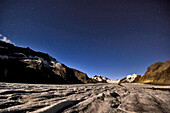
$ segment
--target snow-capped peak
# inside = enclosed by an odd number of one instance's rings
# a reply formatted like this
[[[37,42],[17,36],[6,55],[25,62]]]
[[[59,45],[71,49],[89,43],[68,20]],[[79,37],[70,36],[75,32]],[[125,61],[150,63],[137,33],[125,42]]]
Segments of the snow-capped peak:
[[[135,74],[130,75],[129,74],[126,78],[128,82],[133,82],[137,76],[137,74],[133,73]]]
[[[96,75],[92,77],[91,78],[98,81],[99,82],[112,83],[118,83],[120,81],[118,80],[114,81],[109,79],[109,78],[102,76],[98,76]]]

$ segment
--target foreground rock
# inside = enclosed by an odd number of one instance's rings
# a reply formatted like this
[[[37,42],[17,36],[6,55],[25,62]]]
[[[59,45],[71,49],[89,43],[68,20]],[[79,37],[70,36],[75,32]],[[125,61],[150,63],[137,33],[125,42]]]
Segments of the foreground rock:
[[[68,84],[77,83],[90,83],[94,81],[88,77],[87,74],[84,73],[75,69],[70,68],[63,64],[57,61],[56,59],[45,53],[38,52],[34,51],[27,47],[27,48],[18,47],[11,44],[0,41],[0,81],[3,82],[10,82],[29,83],[34,83],[57,84],[70,83]]]
[[[35,113],[73,113],[77,112],[81,113],[85,112],[86,113],[115,113],[138,112],[147,112],[168,113],[170,109],[170,92],[168,91],[155,90],[149,89],[155,86],[139,84],[138,85],[134,84],[122,84],[124,87],[113,84],[88,84],[66,85],[53,85],[31,84],[5,83],[0,83],[0,113],[26,112]],[[166,86],[167,89],[170,89],[170,87]]]
[[[158,84],[165,84],[170,85],[170,60],[166,61],[165,63],[163,62],[159,62],[155,63],[148,67],[146,73],[136,82],[143,83]]]

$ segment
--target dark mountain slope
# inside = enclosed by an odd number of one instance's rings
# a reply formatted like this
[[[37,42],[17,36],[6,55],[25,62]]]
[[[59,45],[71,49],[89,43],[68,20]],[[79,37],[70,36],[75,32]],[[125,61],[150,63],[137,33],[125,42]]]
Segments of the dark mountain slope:
[[[34,51],[27,47],[27,48],[18,47],[11,44],[0,41],[0,81],[3,82],[11,82],[30,83],[43,83],[54,84],[73,83],[87,83],[92,82],[88,76],[84,73],[80,71],[70,68],[63,64],[58,62],[56,59],[45,53],[39,52]]]

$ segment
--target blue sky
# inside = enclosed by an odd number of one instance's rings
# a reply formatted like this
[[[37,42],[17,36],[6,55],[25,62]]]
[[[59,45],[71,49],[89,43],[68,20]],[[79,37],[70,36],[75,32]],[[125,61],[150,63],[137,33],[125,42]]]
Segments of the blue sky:
[[[18,46],[29,47],[34,50],[47,53],[56,58],[58,61],[63,63],[70,67],[77,69],[86,73],[90,76],[96,75],[102,75],[114,79],[119,79],[129,74],[137,73],[143,75],[145,72],[148,66],[156,62],[162,62],[170,60],[170,2],[167,0],[138,0],[140,1],[132,0],[92,0],[51,0],[0,0],[0,33],[5,36]]]

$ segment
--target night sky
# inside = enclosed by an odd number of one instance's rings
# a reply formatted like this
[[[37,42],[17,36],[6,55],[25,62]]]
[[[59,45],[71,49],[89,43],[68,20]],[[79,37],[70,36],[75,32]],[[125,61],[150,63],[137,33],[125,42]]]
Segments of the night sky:
[[[136,73],[143,75],[149,65],[160,61],[162,62],[170,60],[170,0],[0,0],[0,34],[7,37],[8,41],[18,46],[29,47],[34,50],[48,53],[59,61],[70,67],[77,69],[86,73],[90,76],[92,76],[96,74],[108,77],[111,79],[119,79],[130,74]]]

